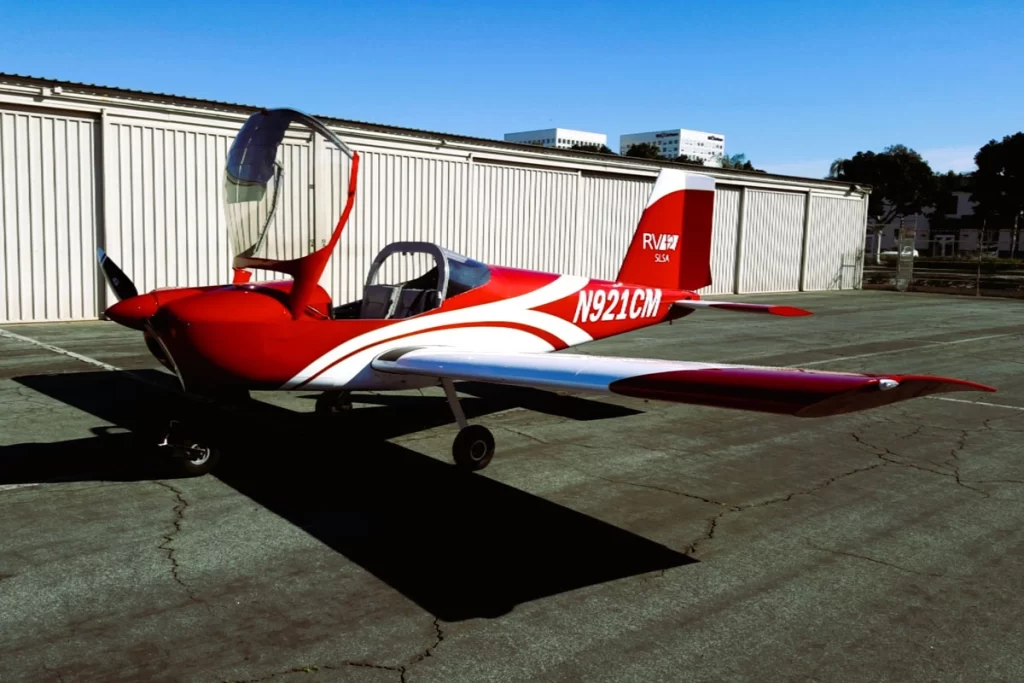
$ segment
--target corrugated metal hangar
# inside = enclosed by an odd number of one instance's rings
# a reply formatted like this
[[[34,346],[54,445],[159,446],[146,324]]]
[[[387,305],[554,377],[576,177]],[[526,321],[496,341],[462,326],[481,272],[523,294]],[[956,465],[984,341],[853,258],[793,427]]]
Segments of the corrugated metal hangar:
[[[233,137],[255,107],[28,77],[0,74],[0,280],[4,285],[0,323],[99,319],[101,311],[116,300],[98,272],[95,249],[102,246],[133,279],[140,290],[231,282],[231,256],[221,203],[223,166]],[[488,263],[614,279],[662,163],[355,122],[316,115],[361,156],[360,180],[353,213],[322,283],[338,304],[358,297],[372,259],[389,241],[426,240]],[[701,294],[813,291],[860,288],[868,195],[846,183],[702,167],[717,183],[713,241],[713,284]],[[291,172],[279,221],[299,240],[325,240],[343,205],[347,180],[338,152],[297,136],[285,148]]]

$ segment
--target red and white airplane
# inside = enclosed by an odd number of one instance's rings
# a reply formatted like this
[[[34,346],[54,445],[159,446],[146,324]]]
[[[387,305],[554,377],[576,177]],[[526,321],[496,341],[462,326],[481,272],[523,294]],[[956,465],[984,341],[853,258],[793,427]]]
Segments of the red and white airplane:
[[[487,466],[494,452],[494,436],[483,426],[466,424],[453,381],[466,380],[558,390],[602,393],[808,417],[837,415],[940,392],[995,389],[963,380],[905,374],[861,374],[636,358],[607,357],[553,352],[677,319],[703,309],[788,316],[810,315],[794,307],[704,301],[694,291],[711,284],[710,254],[715,185],[712,177],[666,168],[659,174],[615,282],[489,265],[426,242],[394,242],[383,248],[370,267],[361,299],[336,306],[318,282],[345,226],[355,200],[360,157],[317,120],[293,109],[274,109],[255,113],[243,124],[228,153],[224,179],[225,213],[234,251],[234,282],[225,285],[160,289],[142,295],[102,249],[98,255],[107,280],[119,301],[104,312],[110,320],[141,331],[152,354],[178,377],[186,395],[229,398],[253,390],[323,391],[316,410],[330,412],[351,408],[349,393],[443,386],[460,431],[453,443],[454,462],[473,471]],[[347,201],[327,245],[300,256],[285,257],[296,246],[274,223],[284,171],[277,151],[289,129],[323,136],[351,160]],[[165,439],[190,474],[209,472],[219,457],[216,448],[186,437],[179,428]],[[415,254],[434,263],[421,277],[394,284],[381,283],[382,265],[390,255]],[[278,281],[249,282],[254,267],[292,276]]]

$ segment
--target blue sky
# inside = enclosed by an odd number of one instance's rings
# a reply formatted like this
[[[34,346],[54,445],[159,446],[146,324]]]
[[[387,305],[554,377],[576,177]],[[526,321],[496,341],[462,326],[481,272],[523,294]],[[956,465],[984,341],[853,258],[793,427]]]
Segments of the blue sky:
[[[821,178],[834,158],[901,142],[920,151],[936,170],[972,170],[974,152],[986,141],[1024,129],[1023,2],[954,3],[945,1],[892,3],[758,2],[682,3],[642,2],[549,3],[387,2],[181,2],[170,3],[108,2],[93,5],[48,1],[7,4],[0,27],[0,71],[261,105],[290,106],[316,114],[498,139],[506,132],[558,126],[606,133],[614,150],[620,134],[676,127],[724,133],[727,153],[744,153],[759,169]]]

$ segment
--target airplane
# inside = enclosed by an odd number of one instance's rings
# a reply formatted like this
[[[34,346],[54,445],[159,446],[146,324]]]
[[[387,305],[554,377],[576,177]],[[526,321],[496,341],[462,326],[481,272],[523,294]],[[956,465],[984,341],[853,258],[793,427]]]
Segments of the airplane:
[[[496,449],[493,434],[483,425],[467,423],[454,382],[469,381],[561,391],[624,396],[803,417],[822,417],[869,409],[939,392],[996,390],[965,380],[914,374],[869,374],[565,353],[566,349],[710,310],[794,317],[812,313],[792,306],[702,300],[696,291],[712,283],[710,263],[715,181],[711,176],[665,167],[657,177],[614,281],[487,264],[432,242],[398,241],[386,245],[371,263],[360,298],[337,306],[319,281],[352,212],[361,157],[318,119],[291,108],[258,110],[244,122],[229,149],[223,176],[224,213],[234,254],[232,283],[193,287],[161,288],[142,294],[103,249],[97,250],[101,269],[118,301],[104,311],[104,318],[142,332],[148,350],[179,379],[183,395],[224,403],[245,402],[253,390],[318,391],[315,412],[352,414],[351,392],[403,390],[442,386],[459,430],[451,448],[455,466],[471,472],[489,465]],[[285,170],[278,151],[287,133],[322,136],[351,162],[346,202],[326,244],[300,246],[275,224]],[[220,458],[220,449],[179,421],[171,421],[161,442],[189,477],[210,472]],[[390,283],[382,264],[395,255],[410,255],[434,264],[418,277]],[[291,276],[277,280],[251,282],[253,268]]]

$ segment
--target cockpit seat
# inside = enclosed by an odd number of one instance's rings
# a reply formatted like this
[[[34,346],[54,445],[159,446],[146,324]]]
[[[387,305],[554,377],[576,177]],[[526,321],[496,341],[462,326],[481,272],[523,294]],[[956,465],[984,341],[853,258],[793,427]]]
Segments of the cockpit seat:
[[[401,292],[398,302],[390,317],[396,319],[409,317],[437,308],[440,304],[440,293],[435,289],[404,288]]]
[[[360,311],[360,319],[384,319],[389,317],[396,303],[396,291],[399,287],[374,284],[365,287]]]

